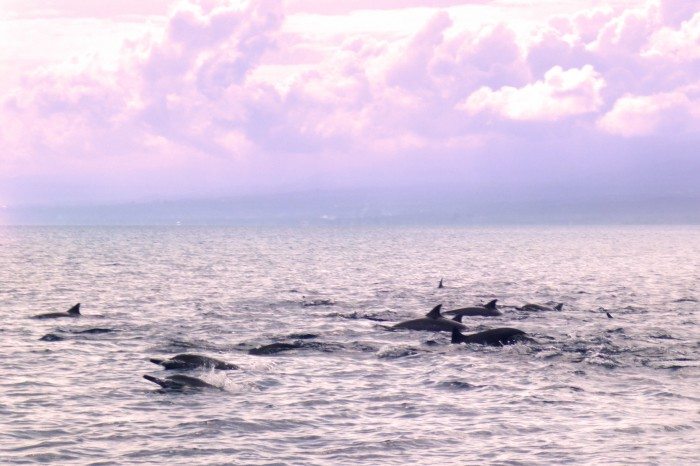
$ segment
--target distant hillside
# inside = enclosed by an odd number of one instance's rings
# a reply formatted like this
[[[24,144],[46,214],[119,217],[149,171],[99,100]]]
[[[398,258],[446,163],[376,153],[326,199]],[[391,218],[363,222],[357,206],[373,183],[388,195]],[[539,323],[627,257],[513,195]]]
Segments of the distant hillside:
[[[321,191],[238,197],[234,198],[133,203],[106,205],[41,206],[6,207],[0,211],[0,223],[7,225],[295,225],[395,225],[428,224],[463,225],[514,224],[700,224],[700,195],[683,194],[648,197],[619,194],[579,196],[549,193],[536,195],[498,191],[492,194],[460,192],[442,190],[368,191]]]

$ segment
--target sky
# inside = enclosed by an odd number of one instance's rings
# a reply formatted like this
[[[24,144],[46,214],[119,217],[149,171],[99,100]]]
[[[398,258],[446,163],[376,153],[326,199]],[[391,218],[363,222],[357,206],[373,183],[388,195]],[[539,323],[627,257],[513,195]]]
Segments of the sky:
[[[460,190],[488,197],[503,192],[555,198],[563,196],[697,196],[700,192],[700,0],[541,0],[382,0],[186,1],[0,0],[0,209],[21,205],[64,205],[193,199],[320,190],[420,189]]]

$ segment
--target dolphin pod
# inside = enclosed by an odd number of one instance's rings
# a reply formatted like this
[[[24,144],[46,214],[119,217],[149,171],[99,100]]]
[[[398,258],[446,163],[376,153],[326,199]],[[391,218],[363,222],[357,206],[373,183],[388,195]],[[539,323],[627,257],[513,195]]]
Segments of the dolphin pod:
[[[459,322],[445,318],[440,313],[442,305],[440,304],[435,307],[422,318],[405,321],[394,325],[391,329],[405,329],[431,331],[450,331],[454,329],[466,329],[467,327],[463,324]]]
[[[39,314],[32,317],[38,319],[61,318],[69,317],[74,318],[80,316],[80,303],[78,303],[72,307],[68,311],[62,312],[58,312]]]
[[[503,314],[497,308],[495,299],[483,305],[461,308],[442,312],[442,303],[436,306],[423,317],[400,322],[387,329],[402,329],[439,332],[444,331],[451,332],[451,343],[456,344],[462,343],[501,346],[523,341],[532,341],[523,330],[508,327],[491,329],[469,334],[461,333],[469,328],[461,321],[466,316],[499,316]],[[223,370],[235,370],[240,368],[236,365],[203,355],[184,353],[166,359],[152,358],[148,360],[168,370],[190,370],[204,368]],[[178,390],[211,388],[222,389],[199,378],[183,374],[174,374],[163,379],[146,374],[143,378],[167,390]],[[298,340],[290,343],[274,343],[250,349],[247,353],[255,355],[267,355],[306,347],[307,343],[300,340],[316,338],[316,334],[289,334]],[[69,318],[81,317],[80,308],[81,304],[77,303],[65,312],[55,312],[33,315],[34,319]],[[528,303],[515,309],[522,311],[562,311],[563,303],[551,306]],[[57,330],[57,332],[76,334],[91,334],[108,333],[115,330],[106,328],[90,328],[86,329]],[[61,335],[53,333],[40,338],[44,341],[59,341],[65,338]],[[325,300],[314,305],[327,305],[332,302]],[[443,279],[441,278],[437,288],[443,288]],[[453,319],[448,319],[444,315],[452,315]],[[612,318],[611,314],[606,312],[607,318]]]
[[[163,366],[167,370],[177,369],[182,370],[191,370],[201,368],[212,368],[222,370],[236,370],[240,368],[237,365],[228,363],[211,357],[193,354],[179,354],[168,359],[161,359],[151,358],[150,362]]]
[[[503,314],[498,310],[496,305],[497,299],[495,299],[482,306],[467,307],[448,311],[445,312],[445,315],[479,316],[484,316],[486,317],[499,316]]]

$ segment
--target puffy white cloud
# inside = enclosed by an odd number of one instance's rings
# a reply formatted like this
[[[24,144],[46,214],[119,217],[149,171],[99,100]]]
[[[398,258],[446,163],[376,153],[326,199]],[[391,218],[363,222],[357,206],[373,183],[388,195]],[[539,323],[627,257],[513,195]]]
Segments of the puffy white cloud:
[[[532,120],[556,120],[566,117],[594,112],[603,104],[600,92],[605,83],[601,75],[588,64],[579,69],[575,68],[566,71],[557,65],[545,73],[544,79],[519,88],[505,86],[496,91],[486,86],[481,88],[469,96],[458,108],[472,115],[487,112],[508,119],[527,121]]]
[[[632,55],[639,51],[646,41],[648,36],[660,25],[661,19],[658,5],[654,2],[650,2],[642,7],[625,10],[619,15],[612,17],[600,30],[595,40],[589,44],[588,48],[604,56],[621,54]]]
[[[625,95],[616,101],[612,109],[598,120],[597,124],[603,130],[609,133],[625,137],[647,136],[655,133],[661,129],[679,134],[687,130],[696,131],[700,128],[700,99],[691,100],[685,93],[677,91],[668,93],[662,93],[646,96]]]
[[[696,12],[689,20],[683,22],[678,29],[668,27],[664,27],[656,31],[649,37],[647,45],[642,55],[646,57],[667,59],[677,62],[684,62],[696,60],[700,60],[700,12]]]

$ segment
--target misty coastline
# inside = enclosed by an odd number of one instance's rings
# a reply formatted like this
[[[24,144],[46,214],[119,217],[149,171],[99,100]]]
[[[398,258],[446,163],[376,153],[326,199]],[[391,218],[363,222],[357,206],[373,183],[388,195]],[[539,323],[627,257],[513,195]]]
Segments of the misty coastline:
[[[454,193],[438,190],[430,193],[387,191],[317,191],[210,199],[158,201],[104,204],[45,205],[9,206],[0,211],[0,225],[116,225],[287,226],[324,225],[334,226],[375,225],[442,225],[451,226],[512,225],[567,225],[606,224],[617,225],[700,224],[700,195],[633,196],[629,195],[575,196],[563,194],[557,198],[517,194],[488,197],[469,193]]]

